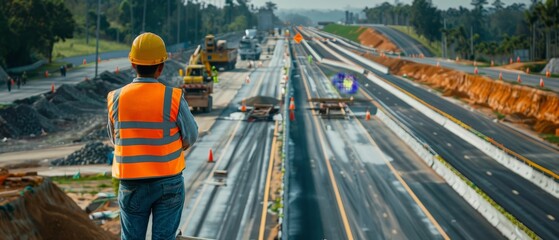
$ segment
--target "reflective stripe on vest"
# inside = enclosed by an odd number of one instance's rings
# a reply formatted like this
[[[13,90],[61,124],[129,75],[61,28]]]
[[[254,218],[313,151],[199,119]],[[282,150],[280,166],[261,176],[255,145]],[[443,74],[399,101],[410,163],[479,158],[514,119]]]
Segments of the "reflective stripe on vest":
[[[142,83],[134,82],[112,92],[108,96],[108,107],[110,119],[114,126],[115,154],[112,168],[114,177],[120,179],[140,179],[172,176],[180,173],[184,168],[184,159],[181,136],[176,121],[182,94],[181,90],[167,87],[159,83]]]

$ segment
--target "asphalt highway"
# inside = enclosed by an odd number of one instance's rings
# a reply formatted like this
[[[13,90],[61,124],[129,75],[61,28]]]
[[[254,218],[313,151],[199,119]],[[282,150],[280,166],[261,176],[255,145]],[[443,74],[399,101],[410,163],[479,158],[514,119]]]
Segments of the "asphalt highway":
[[[396,44],[405,56],[415,55],[422,54],[426,57],[433,57],[433,54],[429,50],[416,40],[401,32],[390,27],[383,25],[374,24],[374,25],[366,24],[362,26],[368,26],[375,29],[382,34],[387,37],[395,44]]]
[[[216,239],[258,239],[262,209],[269,203],[264,203],[264,192],[270,153],[274,131],[274,122],[266,121],[248,122],[244,113],[238,112],[239,103],[243,99],[255,96],[263,96],[278,97],[278,88],[281,70],[283,66],[283,41],[279,40],[276,44],[274,55],[268,60],[264,61],[264,66],[256,69],[238,68],[239,77],[243,79],[249,74],[251,81],[239,90],[227,108],[223,110],[214,125],[210,128],[209,133],[201,138],[187,154],[187,167],[184,172],[185,180],[188,184],[186,190],[185,202],[180,227],[183,236]],[[213,150],[214,163],[208,163],[209,148]],[[237,63],[246,66],[247,62]]]
[[[473,146],[447,130],[393,95],[389,92],[367,80],[362,83],[364,90],[376,100],[387,106],[400,120],[420,138],[430,146],[455,168],[482,189],[493,199],[505,209],[544,239],[551,239],[559,235],[559,223],[554,219],[559,213],[559,200],[518,175],[512,173],[507,169]],[[398,82],[395,76],[388,75],[380,75],[389,81]],[[461,109],[439,98],[439,104],[448,104],[448,108]],[[366,67],[366,69],[376,73],[373,69]],[[362,75],[359,79],[366,79]],[[353,59],[357,64],[363,65]],[[422,100],[428,100],[421,96]],[[462,120],[460,116],[454,116]]]
[[[366,128],[366,132],[374,139],[376,144],[421,201],[448,235],[452,239],[499,239],[504,237],[494,228],[447,184],[380,121],[373,117],[371,121],[365,121],[362,116],[368,108],[374,114],[377,108],[364,96],[360,94],[355,97],[356,101],[351,107],[352,112],[359,116],[354,121],[359,121]],[[408,238],[431,239],[429,234],[423,235],[417,224],[406,225],[406,218],[417,219],[418,217],[405,211],[406,205],[415,205],[404,201],[405,197],[394,199],[388,194],[390,187],[381,184],[392,178],[388,168],[383,168],[377,164],[372,164],[367,167],[359,166],[347,168],[347,172],[357,172],[352,183],[347,185],[353,187],[344,194],[353,195],[352,199],[366,198],[366,204],[369,208],[356,204],[355,219],[364,218],[368,222],[375,222],[375,226],[368,230],[374,233],[386,229],[390,229],[390,225],[374,219],[386,217],[382,214],[363,217],[359,212],[363,208],[382,209],[386,211],[392,209],[399,209],[394,216],[402,225],[403,232],[417,235]],[[329,127],[333,128],[335,122],[342,127],[337,132],[346,137],[341,139],[350,139],[352,138],[343,132],[351,132],[349,125],[355,125],[346,121],[339,121],[329,120],[333,123]],[[320,64],[322,71],[330,75],[342,70]],[[375,187],[367,190],[373,197],[369,199],[360,187],[366,184],[370,184]],[[364,140],[362,136],[343,143],[347,146],[353,145]],[[387,236],[377,235],[365,239],[389,238]],[[370,182],[363,175],[370,174],[374,180]],[[355,228],[371,227],[365,224],[361,227],[357,221]],[[322,55],[326,50],[315,48]],[[369,156],[359,159],[364,161],[373,157]],[[361,130],[357,135],[361,135],[365,132]],[[355,154],[348,155],[355,159]],[[382,201],[385,204],[374,204]],[[375,169],[383,169],[379,173]],[[363,75],[358,77],[363,79]]]

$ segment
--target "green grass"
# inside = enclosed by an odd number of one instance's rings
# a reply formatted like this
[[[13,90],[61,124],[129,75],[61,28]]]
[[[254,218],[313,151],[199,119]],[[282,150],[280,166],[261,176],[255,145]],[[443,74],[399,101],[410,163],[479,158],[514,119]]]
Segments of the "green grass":
[[[335,24],[330,24],[326,26],[325,26],[323,30],[330,33],[346,38],[355,42],[360,43],[359,38],[358,40],[359,35],[366,29],[358,26],[351,26]]]
[[[494,111],[494,112],[499,120],[501,120],[505,118],[507,116],[497,111]]]
[[[438,56],[442,56],[441,43],[437,41],[431,44],[430,45],[428,40],[422,36],[417,35],[413,29],[412,27],[402,26],[397,26],[391,25],[390,27],[399,31],[405,34],[406,34],[419,42],[431,51],[434,55]]]
[[[53,60],[66,57],[79,56],[81,55],[94,54],[96,49],[96,43],[95,38],[90,38],[89,44],[86,44],[86,38],[75,38],[73,39],[68,39],[62,43],[62,41],[55,43],[53,51]],[[107,52],[119,50],[126,50],[131,49],[129,45],[124,44],[111,41],[101,40],[100,38],[99,43],[99,52]]]
[[[554,144],[559,144],[559,136],[558,136],[551,134],[544,134],[542,137],[547,141]]]

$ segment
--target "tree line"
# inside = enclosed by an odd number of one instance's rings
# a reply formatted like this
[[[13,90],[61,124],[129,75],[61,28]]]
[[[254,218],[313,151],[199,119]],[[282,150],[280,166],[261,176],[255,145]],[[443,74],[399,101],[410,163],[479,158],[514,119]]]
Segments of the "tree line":
[[[559,8],[557,0],[546,0],[542,1],[532,0],[529,6],[517,3],[506,5],[500,0],[494,0],[490,3],[486,0],[471,0],[471,8],[462,7],[440,10],[428,0],[415,0],[410,4],[404,4],[400,3],[392,4],[385,2],[374,7],[362,9],[366,17],[364,22],[391,25],[403,25],[412,26],[418,35],[425,37],[430,42],[441,41],[458,55],[463,58],[474,59],[481,53],[487,56],[508,55],[512,56],[517,49],[530,49],[530,59],[548,59],[559,56]]]
[[[216,34],[235,31],[239,31],[257,26],[257,12],[261,9],[277,10],[277,5],[272,2],[268,2],[263,6],[257,7],[248,0],[226,0],[222,5],[220,1],[184,0],[100,0],[100,38],[126,43],[130,43],[138,35],[143,32],[153,32],[161,36],[168,45],[185,42],[196,44],[208,33]],[[10,67],[24,65],[43,58],[51,59],[52,48],[55,42],[74,37],[82,37],[89,41],[94,41],[97,21],[98,0],[1,0],[0,5],[0,31],[10,33],[0,39],[0,65]]]

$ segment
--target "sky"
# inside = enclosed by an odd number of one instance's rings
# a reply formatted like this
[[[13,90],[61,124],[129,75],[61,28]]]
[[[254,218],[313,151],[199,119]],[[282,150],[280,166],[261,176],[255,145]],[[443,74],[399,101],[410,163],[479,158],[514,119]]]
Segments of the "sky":
[[[256,6],[263,6],[266,1],[271,1],[277,4],[279,9],[336,9],[359,8],[363,8],[366,6],[373,7],[384,2],[388,2],[394,4],[395,0],[345,0],[343,1],[337,0],[269,0],[254,0],[250,1]],[[471,0],[432,0],[433,4],[440,9],[447,9],[451,7],[455,8],[462,5],[462,6],[470,8]],[[523,3],[527,5],[529,4],[530,0],[501,0],[507,5],[514,3]],[[399,2],[406,4],[411,4],[412,0],[399,0]],[[493,2],[493,0],[488,0],[489,4]]]

